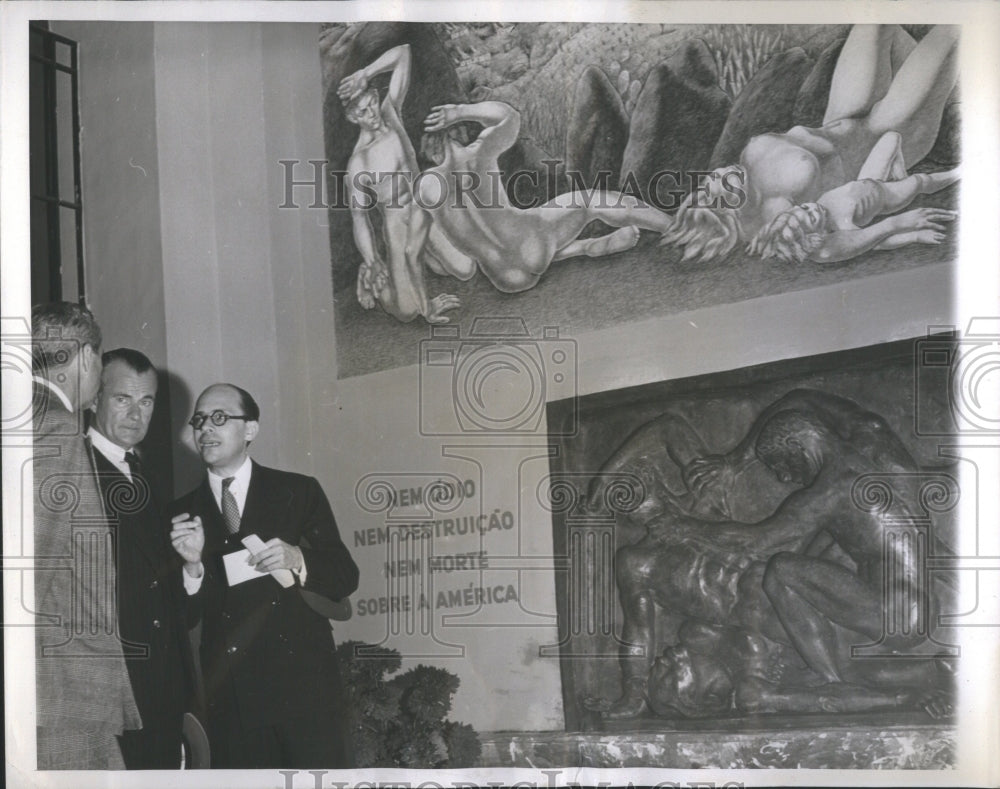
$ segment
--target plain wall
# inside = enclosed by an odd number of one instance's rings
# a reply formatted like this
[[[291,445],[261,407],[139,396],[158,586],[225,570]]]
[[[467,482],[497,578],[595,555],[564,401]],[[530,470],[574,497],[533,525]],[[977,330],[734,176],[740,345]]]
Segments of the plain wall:
[[[253,454],[261,463],[313,473],[311,445],[314,392],[329,393],[333,357],[315,353],[333,333],[329,256],[325,228],[314,220],[323,213],[283,209],[284,170],[278,160],[292,158],[323,158],[317,28],[311,25],[157,23],[154,46],[163,240],[163,288],[166,306],[166,337],[172,380],[173,420],[182,443],[174,463],[177,491],[190,488],[200,478],[200,465],[184,444],[190,433],[183,425],[200,390],[215,381],[232,381],[252,392],[262,409],[261,429]]]
[[[87,301],[102,328],[105,350],[125,346],[143,351],[161,371],[159,401],[143,450],[170,485],[174,431],[171,426],[167,362],[166,313],[161,249],[160,188],[153,49],[155,32],[153,23],[102,23],[67,21],[51,23],[52,30],[79,42],[82,190]],[[69,113],[69,107],[60,106],[57,112]]]

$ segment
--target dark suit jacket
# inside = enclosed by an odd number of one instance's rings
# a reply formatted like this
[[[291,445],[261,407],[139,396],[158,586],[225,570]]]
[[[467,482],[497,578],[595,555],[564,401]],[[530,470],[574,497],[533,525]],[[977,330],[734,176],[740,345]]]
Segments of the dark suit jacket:
[[[170,524],[159,487],[147,472],[134,486],[100,451],[94,450],[93,454],[109,519],[116,534],[116,567],[118,578],[119,627],[125,644],[126,662],[136,700],[146,729],[169,727],[180,738],[183,713],[192,707],[194,687],[194,669],[186,619],[187,603],[182,581],[182,561],[169,542]]]
[[[38,614],[36,641],[37,726],[55,729],[117,734],[141,724],[128,676],[117,631],[114,588],[116,584],[109,527],[79,414],[70,413],[46,388],[36,385],[34,395],[34,534],[36,610]]]
[[[285,589],[270,575],[228,587],[221,555],[243,549],[240,539],[255,533],[265,542],[275,536],[302,549],[307,573],[306,588],[333,599],[343,599],[357,588],[359,571],[342,541],[326,496],[315,478],[254,465],[238,535],[229,536],[207,479],[200,486],[171,505],[171,514],[200,515],[205,529],[204,580],[196,599],[202,617],[201,654],[208,718],[237,715],[244,726],[266,725],[301,717],[313,717],[317,723],[343,711],[344,700],[330,623],[305,604],[298,583]]]

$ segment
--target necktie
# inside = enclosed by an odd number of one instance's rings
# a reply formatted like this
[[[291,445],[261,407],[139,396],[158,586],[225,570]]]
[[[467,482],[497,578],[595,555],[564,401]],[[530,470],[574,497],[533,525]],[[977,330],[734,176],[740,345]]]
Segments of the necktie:
[[[132,481],[135,482],[137,477],[141,475],[142,468],[141,463],[136,453],[129,451],[125,453],[124,459],[129,468]]]
[[[234,481],[235,477],[229,477],[222,480],[222,509],[225,522],[228,530],[230,534],[235,534],[239,531],[241,518],[235,497],[230,488],[231,483]]]

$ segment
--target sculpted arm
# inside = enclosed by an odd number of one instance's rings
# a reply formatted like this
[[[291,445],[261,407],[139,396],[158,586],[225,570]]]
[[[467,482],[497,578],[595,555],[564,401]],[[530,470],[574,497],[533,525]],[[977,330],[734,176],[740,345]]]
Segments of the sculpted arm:
[[[373,308],[387,282],[387,272],[377,253],[373,228],[367,213],[375,203],[374,193],[358,187],[361,182],[352,162],[347,173],[347,196],[350,203],[353,236],[363,262],[359,269],[357,283],[357,297],[360,304],[366,309]]]
[[[432,220],[432,216],[417,203],[412,208],[409,222],[405,250],[405,261],[418,297],[420,314],[431,324],[449,323],[450,318],[443,313],[461,306],[458,297],[450,294],[440,294],[432,298],[427,299],[423,263],[423,255],[430,231]]]
[[[761,430],[774,414],[786,409],[806,407],[811,409],[817,402],[817,397],[827,397],[821,393],[800,389],[791,391],[764,409],[757,417],[746,434],[734,448],[725,454],[714,454],[694,459],[684,469],[685,481],[690,489],[699,492],[710,482],[717,481],[721,476],[733,477],[747,468],[756,461],[755,448]]]
[[[425,130],[429,132],[440,131],[460,122],[469,121],[479,123],[485,127],[473,145],[479,145],[481,153],[489,157],[495,157],[507,150],[517,141],[520,127],[520,113],[505,102],[487,101],[473,104],[445,105],[434,107],[425,120]]]
[[[706,475],[717,475],[721,466],[728,466],[734,473],[746,468],[756,461],[755,448],[761,430],[776,413],[786,410],[801,410],[821,415],[824,422],[844,439],[849,439],[861,419],[870,420],[877,417],[850,400],[820,391],[802,388],[790,391],[768,406],[759,414],[743,439],[726,455],[712,455],[694,460],[685,470],[685,478],[689,485],[699,487],[708,481]]]
[[[345,102],[349,101],[366,90],[370,81],[374,76],[387,72],[391,72],[388,94],[387,98],[392,102],[397,109],[401,109],[409,87],[411,72],[411,51],[409,45],[404,44],[390,49],[370,64],[344,78],[338,87],[338,96]]]
[[[722,549],[754,555],[763,560],[777,551],[801,552],[807,548],[819,532],[823,530],[826,516],[824,497],[811,487],[795,491],[787,497],[772,515],[754,524],[738,522],[724,522],[716,523],[701,521],[675,526],[680,537],[682,531],[689,531],[692,538],[704,541]]]
[[[864,228],[849,230],[837,230],[825,236],[818,248],[810,254],[811,259],[821,263],[829,263],[848,260],[873,249],[892,249],[914,243],[937,244],[943,240],[945,227],[943,223],[953,221],[956,216],[955,212],[937,208],[919,208],[889,218]]]

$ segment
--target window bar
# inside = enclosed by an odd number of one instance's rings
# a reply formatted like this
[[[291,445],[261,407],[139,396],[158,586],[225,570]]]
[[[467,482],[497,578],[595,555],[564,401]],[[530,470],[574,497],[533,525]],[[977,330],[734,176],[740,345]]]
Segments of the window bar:
[[[56,71],[50,66],[42,63],[42,81],[43,103],[46,125],[44,139],[46,168],[45,191],[48,196],[59,196],[58,164],[58,145],[56,99]],[[50,298],[54,301],[62,300],[62,268],[60,236],[60,208],[58,203],[47,202],[48,225],[47,230],[50,279]],[[56,61],[55,40],[45,31],[40,31],[42,50],[45,58]]]
[[[74,212],[75,220],[78,296],[79,303],[86,306],[85,268],[84,263],[84,242],[82,208],[82,185],[80,139],[79,85],[78,44],[72,40],[69,44],[71,55],[71,92],[74,199],[75,204]]]

